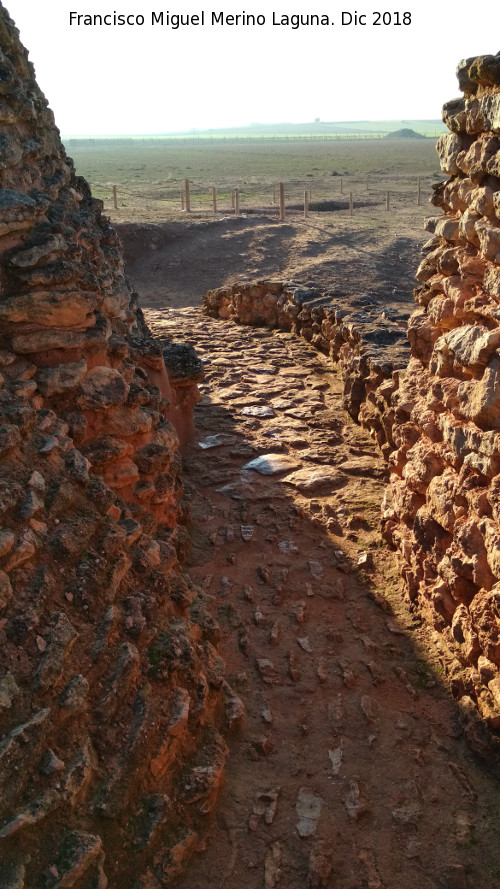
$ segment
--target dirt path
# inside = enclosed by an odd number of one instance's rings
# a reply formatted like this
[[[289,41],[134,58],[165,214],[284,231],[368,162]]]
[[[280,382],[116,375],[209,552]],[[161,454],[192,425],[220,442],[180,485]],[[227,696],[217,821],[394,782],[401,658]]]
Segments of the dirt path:
[[[361,305],[359,299],[389,306],[412,305],[412,290],[416,283],[413,274],[420,260],[420,247],[428,237],[423,229],[423,218],[429,214],[429,208],[414,206],[387,213],[378,206],[349,217],[345,212],[315,214],[306,221],[297,214],[282,221],[266,217],[226,217],[204,222],[173,222],[161,224],[124,224],[117,227],[123,241],[128,274],[133,285],[141,295],[141,302],[150,308],[198,306],[206,290],[243,280],[265,278],[292,280],[331,292],[348,305]]]
[[[500,885],[500,849],[498,843],[499,787],[474,760],[460,735],[454,705],[440,682],[441,654],[427,643],[428,635],[404,606],[393,556],[381,543],[378,531],[379,506],[385,483],[385,468],[364,432],[353,424],[341,408],[341,383],[321,355],[287,334],[233,326],[203,317],[198,309],[146,312],[154,333],[191,341],[209,362],[202,403],[195,409],[199,439],[184,454],[185,483],[192,507],[194,545],[188,571],[205,590],[221,628],[220,652],[227,665],[226,713],[230,728],[226,779],[205,849],[193,858],[180,889],[468,889],[494,889]],[[251,468],[248,462],[269,455]]]

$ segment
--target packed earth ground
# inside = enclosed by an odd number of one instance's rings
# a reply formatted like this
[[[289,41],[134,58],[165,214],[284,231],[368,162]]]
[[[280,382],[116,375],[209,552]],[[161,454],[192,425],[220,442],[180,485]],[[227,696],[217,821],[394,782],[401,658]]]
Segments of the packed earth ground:
[[[446,654],[407,606],[393,553],[380,541],[378,515],[387,473],[368,436],[341,410],[341,380],[326,359],[288,334],[241,327],[207,318],[199,309],[205,290],[241,280],[277,278],[327,289],[349,308],[376,303],[412,307],[413,276],[426,235],[423,220],[433,213],[427,202],[437,165],[432,150],[419,159],[405,145],[400,167],[373,143],[343,157],[321,154],[321,161],[308,159],[302,171],[322,164],[321,181],[341,203],[337,178],[326,168],[363,180],[365,204],[350,216],[346,206],[304,217],[297,208],[283,222],[269,205],[236,217],[229,210],[214,216],[202,208],[187,214],[123,200],[110,214],[124,242],[127,270],[155,336],[192,342],[205,362],[206,378],[195,414],[198,436],[184,453],[184,481],[191,507],[193,547],[187,570],[203,588],[221,628],[220,650],[233,691],[226,781],[205,842],[201,840],[181,885],[183,889],[240,889],[473,889],[494,889],[500,882],[498,835],[500,789],[487,764],[476,762],[462,737],[453,700],[443,682]],[[413,187],[417,174],[429,185],[419,207]],[[272,153],[267,145],[262,152],[272,185]],[[379,198],[390,187],[395,195],[389,210]]]

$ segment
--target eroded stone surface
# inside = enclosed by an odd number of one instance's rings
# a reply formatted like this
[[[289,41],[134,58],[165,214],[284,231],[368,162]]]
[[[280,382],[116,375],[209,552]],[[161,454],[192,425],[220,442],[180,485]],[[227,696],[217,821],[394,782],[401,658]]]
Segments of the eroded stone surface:
[[[159,344],[153,342],[125,277],[120,241],[66,153],[19,36],[4,7],[0,6],[1,131],[0,213],[0,577],[0,884],[6,888],[117,889],[121,886],[167,885],[169,869],[178,872],[201,839],[222,779],[226,748],[218,729],[224,727],[222,678],[223,666],[213,647],[219,637],[216,622],[205,610],[202,591],[180,572],[179,556],[185,555],[187,508],[182,496],[178,434],[171,421],[192,420],[179,401],[172,417],[171,390]],[[197,791],[195,804],[179,777],[187,781],[193,773]],[[143,823],[139,857],[132,824]]]
[[[430,653],[427,630],[405,606],[394,554],[379,544],[379,505],[386,486],[383,460],[373,451],[369,436],[342,411],[342,385],[327,359],[289,333],[235,326],[202,316],[197,308],[154,318],[153,329],[162,336],[180,324],[203,357],[224,356],[224,362],[211,361],[196,414],[201,442],[212,434],[228,436],[216,450],[217,464],[207,468],[205,452],[195,444],[185,452],[183,463],[196,529],[189,573],[195,582],[202,581],[221,626],[222,650],[231,686],[246,709],[229,741],[230,751],[217,819],[205,852],[192,859],[181,889],[206,889],[215,882],[232,889],[247,885],[287,885],[288,889],[348,889],[369,884],[424,889],[448,881],[448,864],[464,869],[469,884],[487,882],[499,858],[494,833],[497,781],[474,764],[463,738],[457,732],[455,708],[441,684],[444,666],[452,663],[444,651]],[[344,463],[372,453],[361,474],[346,473],[344,486],[304,492],[287,483],[288,475],[273,477],[245,470],[246,484],[241,484],[242,467],[248,459],[233,442],[250,443],[256,455],[269,454],[269,433],[275,433],[278,421],[282,434],[280,456],[291,455],[304,470],[315,471],[319,447],[329,468],[340,471]],[[301,434],[306,446],[296,450],[288,435],[296,421],[286,414],[287,407],[276,407],[277,417],[246,418],[232,403],[236,389],[242,398],[255,393],[255,384],[235,358],[242,349],[254,365],[265,359],[276,361],[277,372],[258,389],[264,402],[270,385],[285,402],[291,390],[299,403],[306,403],[319,372],[307,373],[308,366],[321,363],[321,399],[324,410],[304,415]],[[314,836],[299,836],[296,806],[301,789],[323,801]],[[455,837],[467,835],[467,823],[478,833],[477,843],[461,845]],[[485,681],[495,678],[490,661],[481,661]],[[464,734],[475,729],[470,712],[464,712]],[[253,528],[248,540],[239,532],[242,527]]]
[[[409,596],[440,635],[455,660],[449,670],[454,696],[472,704],[496,736],[500,722],[499,703],[485,679],[500,668],[498,653],[499,617],[491,603],[500,584],[498,490],[500,455],[498,432],[499,372],[500,224],[496,209],[500,185],[498,122],[493,111],[499,99],[498,56],[464,60],[459,67],[459,79],[465,99],[445,106],[443,118],[453,133],[440,139],[437,146],[443,169],[451,178],[436,187],[433,202],[444,214],[428,224],[437,236],[416,275],[422,284],[414,293],[422,308],[408,322],[412,357],[391,399],[394,413],[393,438],[397,448],[388,460],[393,472],[383,508],[384,536],[398,548]],[[480,732],[468,732],[477,750],[482,750]],[[496,665],[483,675],[479,667],[485,658]]]

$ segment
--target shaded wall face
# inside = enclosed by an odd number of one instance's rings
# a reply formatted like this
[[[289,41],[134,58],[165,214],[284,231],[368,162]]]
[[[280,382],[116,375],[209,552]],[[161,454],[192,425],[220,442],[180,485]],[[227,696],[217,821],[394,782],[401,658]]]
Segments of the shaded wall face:
[[[220,785],[227,749],[218,729],[223,668],[214,649],[218,628],[205,612],[200,593],[181,572],[178,559],[187,542],[182,517],[177,433],[169,421],[169,383],[160,349],[150,337],[124,275],[120,242],[83,178],[76,176],[14,25],[0,3],[0,739],[0,884],[19,887],[168,885],[194,849]],[[203,788],[196,777],[202,756],[207,777]],[[192,800],[188,788],[196,786],[198,795]]]
[[[143,327],[134,296],[126,280],[119,238],[102,212],[102,202],[93,199],[85,179],[76,176],[71,159],[67,157],[46,101],[36,83],[33,70],[6,15],[0,19],[2,88],[0,99],[1,141],[0,202],[0,347],[14,356],[6,375],[6,384],[29,397],[36,408],[53,408],[67,420],[70,435],[81,448],[91,470],[98,472],[115,492],[141,512],[147,511],[158,523],[174,527],[180,488],[174,463],[177,447],[175,430],[167,423],[169,391],[161,391],[150,379],[162,374],[169,389],[161,354]]]
[[[459,63],[458,78],[465,97],[445,104],[442,115],[451,132],[438,140],[437,149],[446,180],[435,187],[433,202],[443,213],[428,220],[429,240],[416,276],[422,285],[414,292],[419,307],[408,323],[412,358],[397,393],[393,396],[395,452],[389,458],[393,474],[384,509],[384,534],[398,547],[411,598],[420,604],[434,628],[448,641],[455,659],[449,668],[457,674],[454,687],[465,708],[475,706],[493,729],[500,726],[500,454],[500,56],[488,56]]]

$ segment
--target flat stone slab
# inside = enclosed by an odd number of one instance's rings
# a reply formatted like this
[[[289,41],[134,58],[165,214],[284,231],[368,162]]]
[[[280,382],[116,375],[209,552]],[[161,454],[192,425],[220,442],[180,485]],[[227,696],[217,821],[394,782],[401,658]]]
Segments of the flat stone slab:
[[[284,499],[286,494],[281,484],[275,484],[271,486],[265,486],[258,484],[256,477],[253,473],[241,471],[239,477],[216,489],[217,492],[231,499],[245,501],[264,501]]]
[[[388,471],[385,465],[381,466],[370,456],[359,456],[344,461],[339,465],[342,471],[355,476],[365,476],[381,478],[387,475]]]
[[[250,461],[243,466],[243,470],[250,470],[265,475],[272,475],[284,472],[288,472],[300,466],[300,462],[288,455],[271,453],[271,454],[262,455]]]
[[[261,418],[276,417],[275,413],[271,406],[264,405],[260,405],[256,406],[243,407],[242,413],[246,416]]]
[[[198,445],[201,449],[206,450],[221,447],[225,445],[232,445],[237,443],[237,437],[233,435],[222,433],[211,435],[199,441]]]
[[[277,398],[272,401],[273,408],[280,410],[286,410],[294,407],[294,402],[288,399],[282,398]]]
[[[308,377],[312,375],[312,371],[310,369],[294,365],[295,366],[281,367],[279,372],[281,377],[282,376],[300,378]]]
[[[270,364],[266,364],[262,365],[253,366],[251,369],[252,374],[263,375],[273,375],[277,373],[278,367],[274,365]]]
[[[348,478],[341,472],[335,469],[316,469],[302,468],[283,479],[286,484],[291,484],[303,494],[329,493],[347,484]]]

